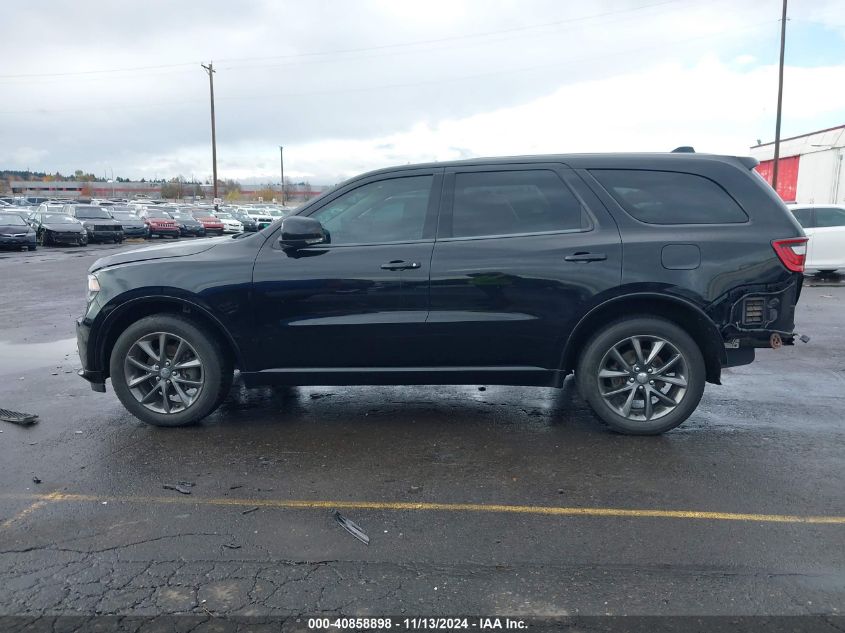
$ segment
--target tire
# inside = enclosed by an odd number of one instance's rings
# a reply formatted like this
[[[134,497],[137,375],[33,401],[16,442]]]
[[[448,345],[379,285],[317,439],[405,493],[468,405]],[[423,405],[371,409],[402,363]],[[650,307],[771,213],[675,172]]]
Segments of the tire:
[[[677,427],[691,415],[700,401],[704,389],[706,374],[703,356],[698,346],[689,334],[676,324],[661,318],[645,316],[636,316],[614,322],[594,334],[585,346],[580,356],[576,371],[576,379],[580,393],[600,420],[619,433],[634,435],[657,435]],[[639,358],[636,349],[637,343],[641,351]],[[675,407],[667,404],[674,401]]]
[[[36,245],[28,245],[28,251],[34,251],[38,248],[37,247]]]
[[[78,245],[81,247],[86,247],[88,244],[88,240],[87,235],[82,235],[78,240]]]
[[[129,412],[144,422],[160,427],[179,427],[195,424],[216,409],[228,395],[233,379],[233,367],[228,355],[216,337],[200,324],[186,317],[169,314],[160,314],[146,317],[132,324],[118,338],[110,356],[110,373],[115,393]],[[171,356],[172,368],[165,373],[165,367],[159,365],[160,335],[166,332],[165,357]],[[156,372],[141,370],[140,366],[160,368]],[[129,381],[138,378],[138,383],[130,388]],[[162,385],[167,391],[167,398],[162,393]],[[172,382],[160,383],[167,378],[172,378]],[[185,368],[185,363],[191,363],[191,368]],[[183,399],[178,390],[189,400]],[[181,344],[183,351],[176,350]]]
[[[48,245],[51,241],[50,238],[49,233],[46,229],[42,229],[42,231],[37,234],[37,240],[39,245],[44,246]]]

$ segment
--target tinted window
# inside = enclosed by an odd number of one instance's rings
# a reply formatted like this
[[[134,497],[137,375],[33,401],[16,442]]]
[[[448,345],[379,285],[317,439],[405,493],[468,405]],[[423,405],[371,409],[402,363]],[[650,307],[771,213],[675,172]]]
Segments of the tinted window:
[[[816,227],[836,227],[845,226],[845,209],[835,208],[837,207],[825,208],[817,208],[815,209],[816,213]]]
[[[793,212],[800,225],[805,228],[810,228],[813,226],[812,221],[812,209],[794,209]]]
[[[452,224],[452,236],[459,237],[516,234],[563,230],[580,230],[586,226],[584,212],[581,204],[569,190],[557,174],[548,170],[527,170],[523,171],[471,172],[456,174]]]
[[[677,172],[638,170],[592,170],[591,173],[630,215],[643,222],[655,224],[714,224],[747,222],[748,217],[736,202],[716,183],[702,176]]]
[[[364,185],[344,194],[310,216],[318,219],[329,233],[331,244],[374,243],[422,239],[433,176],[418,176],[378,181]]]

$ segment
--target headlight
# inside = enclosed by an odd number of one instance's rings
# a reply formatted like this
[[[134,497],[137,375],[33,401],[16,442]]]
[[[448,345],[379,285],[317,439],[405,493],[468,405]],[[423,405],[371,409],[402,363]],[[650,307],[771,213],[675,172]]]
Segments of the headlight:
[[[100,289],[100,285],[97,277],[92,274],[88,274],[88,279],[87,300],[90,304],[96,296]]]

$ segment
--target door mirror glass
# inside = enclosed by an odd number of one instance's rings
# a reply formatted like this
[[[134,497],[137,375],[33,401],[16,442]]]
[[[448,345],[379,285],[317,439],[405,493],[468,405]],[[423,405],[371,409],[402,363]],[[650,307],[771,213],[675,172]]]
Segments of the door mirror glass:
[[[281,226],[281,232],[278,242],[281,247],[287,249],[297,249],[329,242],[328,235],[321,223],[317,220],[313,218],[301,216],[291,216],[284,219]]]

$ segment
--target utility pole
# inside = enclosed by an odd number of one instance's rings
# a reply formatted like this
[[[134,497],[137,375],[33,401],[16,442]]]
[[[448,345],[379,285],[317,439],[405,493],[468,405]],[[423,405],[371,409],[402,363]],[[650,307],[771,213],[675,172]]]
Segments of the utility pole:
[[[213,77],[214,71],[212,61],[207,65],[201,64],[202,68],[207,72],[209,78],[210,92],[211,129],[212,139],[213,180],[213,197],[218,199],[218,185],[217,168],[216,145],[215,114],[214,98]]]
[[[280,152],[281,181],[281,198],[283,207],[285,204],[285,192],[284,171],[283,146],[279,146]]]
[[[771,187],[777,191],[777,186],[779,166],[780,146],[780,137],[782,110],[783,77],[784,73],[785,40],[786,32],[787,10],[787,0],[783,0],[781,28],[779,68],[778,93],[777,100],[776,126],[774,146],[774,155],[772,173],[772,180]]]

